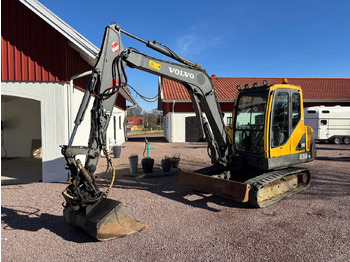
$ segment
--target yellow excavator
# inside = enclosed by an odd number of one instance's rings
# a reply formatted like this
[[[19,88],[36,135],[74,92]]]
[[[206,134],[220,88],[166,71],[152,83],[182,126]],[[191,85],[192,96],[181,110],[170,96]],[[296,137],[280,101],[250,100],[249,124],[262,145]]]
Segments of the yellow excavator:
[[[316,153],[312,129],[304,124],[302,92],[300,87],[287,84],[287,79],[283,79],[282,83],[271,85],[265,80],[261,86],[256,82],[253,87],[248,84],[244,87],[238,86],[238,93],[233,111],[233,120],[231,126],[226,130],[231,142],[232,150],[229,166],[225,168],[216,165],[194,172],[179,171],[177,183],[197,190],[215,194],[242,202],[246,202],[257,207],[264,207],[305,189],[310,186],[310,173],[306,168],[289,167],[293,165],[309,162],[315,159]]]
[[[312,161],[315,157],[316,153],[312,129],[304,124],[302,91],[300,87],[288,84],[286,79],[280,84],[271,85],[266,81],[252,85],[238,86],[238,93],[233,111],[233,124],[226,129],[212,80],[204,68],[200,65],[180,56],[164,45],[156,41],[146,41],[125,31],[119,25],[113,24],[106,27],[98,60],[93,70],[75,120],[75,125],[68,144],[60,147],[66,160],[66,167],[70,172],[69,185],[62,194],[66,201],[63,213],[66,222],[99,240],[106,240],[124,236],[148,228],[147,224],[129,218],[124,215],[122,204],[118,201],[107,198],[115,178],[115,170],[106,146],[106,132],[118,93],[127,86],[126,66],[140,70],[181,83],[187,89],[194,107],[198,121],[208,144],[208,150],[213,166],[192,172],[179,171],[177,184],[198,190],[226,197],[258,207],[266,206],[307,188],[310,184],[310,173],[306,168],[292,167],[291,166]],[[112,169],[112,177],[110,185],[106,192],[99,191],[94,174],[102,150],[104,151],[108,164]],[[92,96],[94,100],[91,112],[91,128],[87,146],[72,146],[76,132],[83,119]],[[149,56],[131,47],[125,49],[121,39],[121,33],[140,41],[150,48],[178,62],[173,62]],[[79,155],[84,155],[86,159],[84,164],[78,159]]]

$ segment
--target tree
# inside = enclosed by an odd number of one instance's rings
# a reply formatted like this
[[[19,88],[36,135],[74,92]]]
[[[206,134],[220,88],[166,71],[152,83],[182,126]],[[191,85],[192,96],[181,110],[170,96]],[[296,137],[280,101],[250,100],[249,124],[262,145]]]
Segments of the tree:
[[[159,111],[156,109],[152,109],[150,114],[145,111],[142,113],[144,114],[143,123],[145,128],[152,128],[154,129],[160,126],[162,122],[162,116],[161,111]]]
[[[142,108],[138,105],[135,107],[131,107],[131,108],[127,110],[127,115],[130,117],[142,117]]]

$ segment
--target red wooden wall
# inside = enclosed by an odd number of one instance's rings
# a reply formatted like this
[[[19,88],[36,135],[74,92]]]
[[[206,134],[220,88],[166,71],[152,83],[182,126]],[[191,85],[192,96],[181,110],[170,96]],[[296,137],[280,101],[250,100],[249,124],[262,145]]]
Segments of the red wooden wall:
[[[67,38],[38,16],[28,8],[17,0],[1,0],[1,81],[16,81],[67,82],[73,75],[80,74],[93,68],[81,57],[79,53],[69,46]],[[74,84],[81,89],[85,89],[89,80],[89,76],[74,80]],[[126,99],[119,95],[115,104],[121,109],[126,110]]]
[[[71,76],[86,71],[91,70],[91,66],[81,58],[79,53],[70,47],[66,38],[38,16],[17,0],[1,0],[1,67],[1,81],[68,81]],[[76,84],[85,89],[89,77],[87,77],[82,81],[77,80]]]

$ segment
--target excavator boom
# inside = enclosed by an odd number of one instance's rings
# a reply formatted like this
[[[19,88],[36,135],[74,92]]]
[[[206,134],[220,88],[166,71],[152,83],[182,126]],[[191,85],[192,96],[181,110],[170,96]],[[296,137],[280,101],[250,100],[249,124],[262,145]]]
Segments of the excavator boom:
[[[125,73],[125,66],[138,69],[156,75],[174,80],[183,84],[189,92],[199,120],[201,123],[208,142],[209,150],[213,163],[224,166],[229,165],[230,155],[232,150],[222,117],[222,114],[211,79],[205,70],[198,64],[192,62],[176,54],[171,50],[156,42],[145,41],[122,30],[118,25],[114,24],[106,27],[102,45],[97,62],[93,70],[75,120],[75,125],[68,144],[62,147],[62,153],[67,161],[66,168],[70,170],[70,184],[63,193],[66,203],[64,211],[64,216],[67,223],[79,229],[100,240],[104,240],[122,236],[147,228],[148,225],[126,217],[122,211],[121,203],[107,198],[109,190],[112,188],[115,172],[106,147],[106,132],[118,92],[127,85],[127,77]],[[106,156],[108,163],[113,168],[113,178],[109,188],[106,192],[99,191],[94,175],[102,149]],[[124,48],[120,33],[126,34],[144,43],[149,47],[181,63],[171,62],[148,56],[132,48]],[[91,97],[95,97],[91,111],[91,128],[87,146],[72,146],[78,127],[83,122]],[[79,155],[84,155],[86,159],[84,164],[78,159]],[[202,117],[201,106],[203,108],[206,118]]]

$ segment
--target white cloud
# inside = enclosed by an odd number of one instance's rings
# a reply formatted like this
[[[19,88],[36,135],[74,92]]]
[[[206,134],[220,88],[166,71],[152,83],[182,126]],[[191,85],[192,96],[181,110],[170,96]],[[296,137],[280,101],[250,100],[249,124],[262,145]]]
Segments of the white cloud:
[[[178,53],[185,56],[188,55],[194,55],[199,54],[205,51],[210,48],[213,48],[217,46],[222,45],[224,41],[224,37],[222,36],[212,36],[208,37],[208,33],[204,33],[204,31],[202,30],[196,30],[198,29],[194,27],[188,31],[191,31],[187,33],[177,39],[176,41]]]

